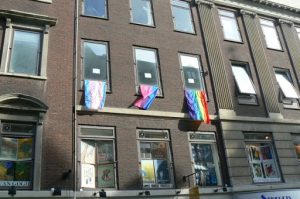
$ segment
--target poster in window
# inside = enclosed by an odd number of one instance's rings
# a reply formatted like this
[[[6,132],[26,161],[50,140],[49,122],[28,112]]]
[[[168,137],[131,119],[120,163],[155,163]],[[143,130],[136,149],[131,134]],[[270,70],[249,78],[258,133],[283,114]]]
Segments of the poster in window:
[[[113,141],[101,141],[97,142],[97,155],[98,163],[111,162],[115,161],[114,160],[114,154],[113,145]]]
[[[251,146],[250,148],[253,160],[257,160],[260,161],[260,152],[259,147]]]
[[[13,138],[7,138],[5,137],[1,139],[0,156],[1,159],[10,160],[16,160],[17,158],[17,139]]]
[[[0,180],[13,180],[14,178],[14,163],[10,161],[0,161]]]
[[[169,184],[170,182],[170,174],[168,164],[169,163],[165,160],[154,160],[155,172],[158,185],[159,184]]]
[[[20,138],[22,139],[18,139],[18,159],[31,159],[32,155],[32,151],[33,145],[32,147],[33,142],[32,138]]]
[[[156,142],[152,143],[152,148],[151,152],[152,156],[152,159],[166,159],[167,157],[167,144],[164,142]]]
[[[31,162],[16,162],[15,176],[15,180],[20,181],[30,181],[31,179],[31,175],[32,167]]]
[[[141,160],[141,166],[142,178],[144,183],[155,183],[155,178],[154,167],[153,160]]]
[[[81,141],[81,161],[84,163],[91,164],[95,164],[95,149],[94,142],[90,141]]]
[[[106,165],[99,165],[98,168],[98,186],[101,187],[115,187],[115,183],[114,168],[114,164],[108,164]]]
[[[261,165],[262,164],[258,164],[254,163],[253,165],[252,163],[252,166],[254,178],[262,178],[263,176]]]
[[[265,160],[271,160],[272,159],[272,155],[270,146],[262,146],[261,149],[262,159]]]
[[[86,164],[82,164],[81,167],[81,187],[91,188],[95,188],[95,169],[94,165]]]
[[[266,177],[269,178],[276,178],[278,177],[275,165],[273,161],[271,162],[266,162],[262,165],[264,165],[264,169]]]

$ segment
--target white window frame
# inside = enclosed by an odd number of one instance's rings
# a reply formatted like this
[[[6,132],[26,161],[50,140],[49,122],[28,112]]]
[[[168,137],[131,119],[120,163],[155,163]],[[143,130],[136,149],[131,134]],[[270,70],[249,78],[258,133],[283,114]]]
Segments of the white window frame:
[[[131,23],[140,25],[144,26],[155,27],[154,13],[153,9],[153,5],[152,0],[146,0],[150,2],[150,9],[151,9],[150,11],[152,23],[150,25],[142,23],[136,22],[133,20],[133,14],[134,16],[133,11],[132,0],[129,0],[130,6],[130,19]]]
[[[108,3],[107,1],[109,0],[104,0],[105,2],[105,15],[104,17],[93,15],[89,15],[85,13],[85,0],[82,0],[82,15],[85,16],[97,18],[102,19],[108,19]]]
[[[282,181],[281,174],[279,167],[277,154],[275,152],[275,147],[273,142],[272,135],[271,133],[244,133],[245,139],[245,148],[247,156],[247,157],[251,171],[253,183],[265,183],[276,182],[280,182]],[[273,164],[276,170],[278,177],[276,178],[267,178],[263,176],[264,177],[256,177],[253,173],[255,169],[252,166],[252,164],[259,164],[261,169],[264,169],[262,164],[264,164],[265,163],[269,163]],[[251,160],[252,157],[250,153],[251,148],[249,147],[258,147],[255,145],[259,145],[263,144],[267,144],[263,146],[270,146],[269,147],[272,158],[271,160],[262,160],[261,155],[262,157],[261,152],[259,152],[259,156],[260,160]],[[252,139],[248,139],[247,140],[246,135],[255,135],[264,137],[264,139],[258,138]],[[264,171],[262,171],[262,175],[264,175]],[[258,146],[261,147],[263,147],[262,146]]]
[[[139,82],[138,71],[137,60],[136,53],[136,49],[147,51],[151,51],[154,52],[155,56],[156,70],[157,79],[157,83],[158,91],[157,96],[162,96],[163,94],[162,88],[161,85],[160,70],[160,66],[158,58],[158,50],[156,49],[143,47],[133,46],[133,54],[134,64],[135,78],[136,92],[138,95],[140,91],[139,86],[142,84]]]
[[[276,28],[275,23],[274,21],[260,18],[260,23],[261,27],[265,40],[265,41],[267,48],[272,49],[278,50],[282,50],[282,45]],[[265,28],[271,28],[273,31],[274,36],[276,40],[274,41],[273,39],[271,42],[268,38],[268,35],[266,35],[264,27]],[[277,41],[276,46],[272,45]]]
[[[104,45],[106,46],[106,68],[107,72],[106,77],[106,81],[105,79],[107,89],[106,90],[107,92],[111,92],[110,72],[110,65],[109,42],[105,41],[101,41],[87,40],[82,40],[81,45],[82,49],[81,56],[82,62],[81,60],[82,66],[82,71],[81,76],[82,82],[81,86],[83,89],[83,80],[85,80],[85,51],[84,44],[86,43],[90,43]],[[98,81],[104,81],[102,80],[95,80]]]
[[[197,60],[197,66],[190,66],[197,69],[198,69],[199,73],[199,79],[200,81],[199,90],[202,90],[206,92],[206,89],[204,77],[204,72],[201,63],[200,56],[198,55],[184,53],[180,53],[178,54],[179,58],[181,74],[183,83],[185,89],[191,89],[186,87],[186,83],[184,73],[184,68],[187,66],[183,66],[182,59],[182,57],[187,57],[196,58]]]
[[[220,21],[222,27],[224,39],[226,40],[238,42],[243,42],[240,30],[236,16],[235,12],[221,9],[218,9],[218,10]],[[226,18],[231,20],[236,26],[236,32],[239,37],[238,38],[234,38],[226,36],[226,29],[224,27],[222,18]],[[232,29],[233,29],[233,27],[229,27]]]
[[[203,132],[198,131],[194,132],[188,132],[188,136],[190,155],[192,165],[192,169],[194,173],[195,173],[195,164],[193,157],[192,150],[192,144],[207,144],[211,145],[212,152],[213,157],[214,165],[215,170],[217,179],[217,185],[211,185],[214,186],[221,186],[222,184],[222,180],[220,170],[220,162],[218,152],[216,139],[215,134],[215,132]],[[195,138],[196,135],[206,135],[211,136],[214,138],[212,139],[199,139]],[[194,181],[196,185],[196,175],[198,174],[195,174],[194,178]],[[206,175],[203,173],[199,174],[202,175]],[[206,187],[204,186],[206,185],[202,186],[200,187]],[[201,185],[197,185],[195,186],[199,186]],[[193,138],[192,138],[193,136],[195,137]]]
[[[142,184],[143,189],[167,189],[174,188],[175,184],[174,179],[174,172],[173,167],[174,169],[173,163],[171,147],[170,135],[168,130],[164,130],[146,129],[137,129],[137,134],[136,132],[137,137],[138,157],[140,169],[141,171],[141,159],[142,161],[141,154],[141,150],[140,144],[141,142],[156,143],[163,142],[167,143],[167,159],[169,166],[170,184],[156,184],[158,183],[151,184],[151,183],[144,185],[142,174],[140,171],[140,176]],[[162,135],[166,135],[166,137],[162,138],[154,138],[156,137],[150,138],[145,138],[141,137],[142,132],[143,133],[155,133],[159,134],[162,133]]]
[[[185,1],[179,0],[170,0],[171,2],[172,17],[173,19],[174,30],[181,32],[183,32],[195,34],[194,20],[193,17],[191,9],[190,3]],[[190,22],[192,26],[192,31],[188,31],[176,29],[176,20],[174,14],[173,7],[175,7],[179,8],[183,10],[188,10],[189,12]],[[173,1],[177,1],[178,2],[187,4],[189,8],[183,7],[178,5],[174,5],[173,2]]]
[[[98,141],[113,141],[114,158],[114,162],[109,164],[114,164],[114,175],[115,179],[114,180],[115,184],[114,187],[104,187],[105,189],[109,189],[113,190],[117,189],[117,165],[116,146],[116,142],[115,129],[114,127],[100,126],[92,126],[80,125],[79,127],[80,135],[79,133],[78,148],[78,178],[80,179],[78,183],[78,184],[80,188],[82,184],[81,181],[81,163],[81,141],[84,140],[89,140],[97,142]],[[85,135],[82,134],[82,129],[87,129],[100,130],[98,131],[104,130],[108,130],[112,131],[112,136],[102,135],[101,134],[100,132],[99,135],[90,134],[92,135],[83,134]],[[96,187],[96,183],[97,173],[95,168],[95,187],[93,188],[83,188],[86,189],[100,189],[103,187]]]
[[[17,76],[32,78],[41,79],[46,79],[46,75],[47,57],[48,51],[49,29],[50,25],[45,25],[44,27],[40,26],[26,25],[18,23],[12,23],[10,19],[8,17],[7,21],[5,33],[5,38],[3,46],[3,50],[1,64],[0,74],[4,75]],[[36,32],[40,32],[41,34],[41,54],[39,66],[39,74],[34,75],[19,73],[12,73],[8,71],[9,69],[10,62],[13,42],[14,30],[22,30]]]

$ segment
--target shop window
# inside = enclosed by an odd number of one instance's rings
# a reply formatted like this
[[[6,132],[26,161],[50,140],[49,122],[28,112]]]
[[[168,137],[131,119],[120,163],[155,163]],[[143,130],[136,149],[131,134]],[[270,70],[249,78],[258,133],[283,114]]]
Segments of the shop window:
[[[281,177],[277,161],[277,159],[272,139],[272,135],[268,133],[244,133],[245,139],[246,149],[254,183],[281,182]]]
[[[221,179],[219,167],[219,161],[218,157],[216,141],[214,133],[206,132],[192,132],[188,134],[190,143],[192,159],[193,169],[195,173],[195,182],[197,186],[217,186],[222,184]]]
[[[153,14],[152,9],[152,0],[130,0],[131,6],[131,22],[138,24],[149,26],[154,26]]]
[[[236,85],[237,89],[236,88],[237,92],[238,100],[240,104],[257,104],[256,92],[255,89],[250,73],[250,71],[247,64],[240,64],[232,63],[231,68],[232,66],[232,70]]]
[[[182,73],[183,78],[184,86],[186,89],[190,89],[205,90],[204,80],[203,75],[204,74],[200,64],[199,56],[193,55],[183,54],[179,54]]]
[[[282,50],[281,44],[279,39],[278,35],[274,22],[269,20],[261,19],[260,18],[260,22],[263,33],[266,43],[267,47],[271,49]]]
[[[191,12],[190,3],[185,1],[177,0],[171,0],[172,11],[174,27],[175,30],[185,32],[191,33],[195,33],[192,15]]]
[[[170,140],[169,139],[169,135],[168,131],[160,130],[138,130],[138,137],[139,155],[140,167],[143,189],[154,188],[173,188],[173,181],[172,160],[170,148],[169,144]]]
[[[80,134],[81,138],[80,145],[80,160],[81,182],[81,188],[116,188],[116,173],[115,140],[115,135],[114,128],[104,127],[99,128],[93,127],[82,126],[80,129]]]
[[[83,14],[88,16],[92,16],[102,18],[107,18],[107,0],[83,0]]]
[[[224,37],[227,40],[242,42],[242,40],[239,28],[236,17],[234,12],[229,11],[225,10],[218,10],[221,23],[223,31]]]

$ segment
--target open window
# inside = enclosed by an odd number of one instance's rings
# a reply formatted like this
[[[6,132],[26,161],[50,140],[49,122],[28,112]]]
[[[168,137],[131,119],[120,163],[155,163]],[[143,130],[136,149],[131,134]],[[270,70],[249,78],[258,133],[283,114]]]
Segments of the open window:
[[[260,22],[262,30],[265,40],[267,48],[278,50],[282,50],[281,42],[280,42],[274,21],[264,19],[260,19]]]
[[[294,87],[291,76],[289,70],[276,68],[275,71],[275,73],[276,79],[279,85],[280,90],[279,94],[279,98],[280,102],[282,102],[285,108],[299,108],[299,94],[295,87]]]
[[[250,74],[250,71],[247,64],[242,64],[232,63],[231,68],[232,66],[232,70],[236,85],[237,89],[237,94],[238,100],[240,104],[251,104],[255,105],[257,104],[257,100],[255,88]]]

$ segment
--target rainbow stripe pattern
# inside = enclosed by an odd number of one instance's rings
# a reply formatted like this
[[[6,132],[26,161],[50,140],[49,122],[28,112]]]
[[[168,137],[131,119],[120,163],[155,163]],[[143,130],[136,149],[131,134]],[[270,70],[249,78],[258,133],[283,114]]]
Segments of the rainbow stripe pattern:
[[[207,101],[206,94],[204,91],[198,90],[194,90],[190,89],[184,91],[185,95],[186,102],[188,111],[191,118],[191,119],[196,120],[203,121],[208,124],[209,122],[210,124],[210,117],[209,117]]]
[[[135,106],[142,109],[147,110],[151,105],[156,97],[156,96],[158,92],[158,88],[157,86],[149,85],[140,85],[140,91],[142,96],[137,99],[134,103],[134,107]]]
[[[101,109],[104,107],[106,96],[106,82],[101,81],[89,80],[84,80],[85,99],[85,106],[89,109]]]

